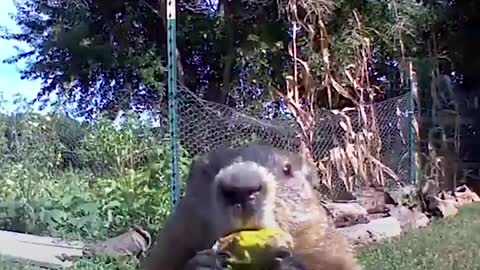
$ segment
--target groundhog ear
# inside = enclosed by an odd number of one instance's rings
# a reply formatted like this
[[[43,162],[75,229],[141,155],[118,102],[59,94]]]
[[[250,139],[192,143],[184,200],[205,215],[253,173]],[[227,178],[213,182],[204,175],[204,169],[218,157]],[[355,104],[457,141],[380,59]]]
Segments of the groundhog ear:
[[[285,163],[282,170],[285,176],[290,176],[288,177],[292,176],[292,171],[291,164],[289,163]]]

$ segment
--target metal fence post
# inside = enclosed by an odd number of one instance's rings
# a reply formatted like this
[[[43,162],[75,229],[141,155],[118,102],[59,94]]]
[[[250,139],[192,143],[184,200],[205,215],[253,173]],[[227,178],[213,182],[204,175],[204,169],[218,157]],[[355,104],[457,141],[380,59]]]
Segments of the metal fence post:
[[[168,110],[169,122],[170,144],[171,170],[171,181],[172,203],[173,207],[176,207],[179,197],[179,187],[178,156],[177,107],[177,74],[176,51],[176,0],[167,0],[166,4],[167,16],[167,41],[168,81]]]

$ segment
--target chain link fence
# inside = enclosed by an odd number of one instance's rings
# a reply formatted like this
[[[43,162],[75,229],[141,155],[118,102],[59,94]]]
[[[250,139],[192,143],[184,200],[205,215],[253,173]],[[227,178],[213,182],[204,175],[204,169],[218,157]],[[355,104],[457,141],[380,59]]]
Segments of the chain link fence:
[[[392,172],[383,177],[388,185],[393,180],[407,180],[410,166],[408,156],[408,134],[409,130],[408,117],[408,93],[363,108],[366,115],[370,116],[367,120],[375,122],[373,126],[369,124],[371,130],[365,130],[365,124],[358,109],[350,109],[339,112],[323,110],[315,115],[314,139],[311,149],[313,158],[317,165],[321,182],[329,178],[327,187],[321,183],[314,183],[319,189],[326,188],[323,192],[331,191],[335,194],[346,189],[345,179],[356,179],[359,173],[356,169],[355,163],[344,160],[341,162],[346,163],[345,172],[340,172],[340,167],[332,156],[338,153],[351,156],[352,152],[345,151],[353,141],[356,145],[358,137],[352,136],[351,131],[368,141],[377,139],[378,147],[370,146],[377,149],[376,159],[383,169]],[[180,144],[193,156],[205,153],[222,146],[238,146],[250,142],[265,143],[289,151],[300,151],[299,127],[293,118],[281,117],[272,118],[265,115],[264,111],[244,109],[237,110],[228,106],[204,100],[185,88],[179,88],[178,97],[178,125]],[[346,130],[343,124],[347,118],[352,130]],[[357,185],[366,185],[365,181],[356,181]],[[161,112],[165,117],[168,112],[166,108]],[[357,155],[356,161],[361,162]],[[369,175],[364,177],[378,177]],[[372,137],[372,132],[376,134]]]

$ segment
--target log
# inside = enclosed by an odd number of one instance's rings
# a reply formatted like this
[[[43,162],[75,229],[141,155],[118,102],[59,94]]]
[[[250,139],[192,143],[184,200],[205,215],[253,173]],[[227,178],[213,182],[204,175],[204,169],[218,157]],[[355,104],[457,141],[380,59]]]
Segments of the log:
[[[355,246],[361,246],[379,242],[386,239],[398,236],[402,233],[400,222],[396,218],[392,217],[382,218],[373,220],[366,224],[360,224],[349,227],[337,228],[338,231],[342,234]]]
[[[82,251],[85,245],[81,242],[75,241],[69,242],[55,238],[38,236],[7,231],[0,231],[0,256],[14,261],[51,269],[59,269],[71,267],[74,262],[68,261],[63,261],[61,259],[64,255],[73,257],[82,256]]]

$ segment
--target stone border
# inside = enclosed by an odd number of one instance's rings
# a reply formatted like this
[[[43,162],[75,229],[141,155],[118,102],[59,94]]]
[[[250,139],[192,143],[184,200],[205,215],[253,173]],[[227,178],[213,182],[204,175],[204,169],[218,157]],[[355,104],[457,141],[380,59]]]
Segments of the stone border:
[[[340,232],[357,248],[369,246],[414,230],[427,227],[431,223],[432,217],[445,218],[454,216],[458,213],[458,209],[463,206],[468,204],[480,202],[480,197],[465,185],[456,188],[455,192],[441,192],[436,195],[432,195],[424,194],[424,198],[423,207],[413,202],[412,197],[415,195],[416,189],[412,187],[403,187],[392,192],[385,192],[383,188],[373,187],[363,190],[355,195],[356,200],[352,201],[338,202],[327,202],[322,204],[328,212],[331,223]]]

